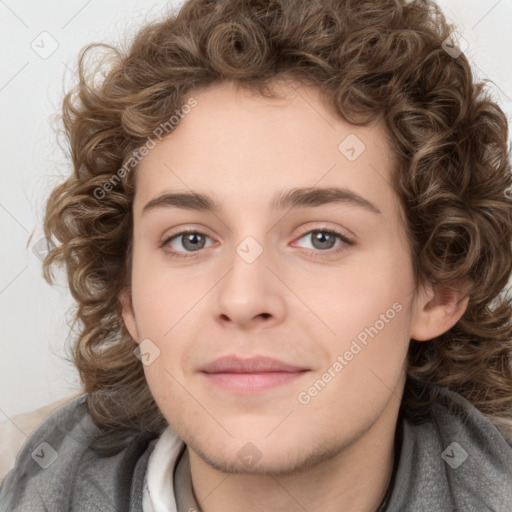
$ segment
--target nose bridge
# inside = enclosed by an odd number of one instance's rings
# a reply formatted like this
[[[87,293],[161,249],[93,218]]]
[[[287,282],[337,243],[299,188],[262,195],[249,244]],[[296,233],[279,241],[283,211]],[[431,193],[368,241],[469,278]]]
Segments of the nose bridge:
[[[264,218],[254,214],[253,212],[262,210],[256,210],[254,202],[249,203],[241,204],[238,210],[238,215],[233,215],[234,223],[233,221],[231,236],[233,253],[228,258],[233,268],[232,273],[236,272],[249,279],[255,274],[263,273],[268,271],[265,266],[265,262],[268,261],[269,249],[269,229]]]
[[[232,269],[227,277],[233,292],[240,293],[242,299],[244,295],[250,296],[258,293],[262,293],[268,279],[271,274],[266,266],[268,259],[268,249],[264,240],[262,240],[263,235],[259,235],[258,239],[252,235],[245,235],[242,240],[233,247],[234,251],[229,260]]]
[[[261,314],[279,316],[283,313],[283,303],[276,278],[268,268],[270,252],[265,246],[268,242],[265,236],[264,226],[254,235],[247,234],[249,230],[241,231],[242,240],[234,244],[232,253],[226,258],[231,269],[219,285],[217,300],[218,314],[229,318],[236,323],[247,322]],[[253,233],[257,232],[252,228]]]

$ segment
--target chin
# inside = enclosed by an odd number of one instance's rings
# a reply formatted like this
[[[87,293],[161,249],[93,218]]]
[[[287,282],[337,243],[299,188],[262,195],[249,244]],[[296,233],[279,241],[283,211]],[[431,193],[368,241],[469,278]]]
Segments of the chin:
[[[312,465],[312,456],[316,459],[313,454],[307,455],[298,451],[297,447],[286,450],[273,450],[269,447],[260,447],[255,443],[249,442],[243,443],[240,447],[240,441],[233,441],[233,446],[227,448],[223,451],[212,451],[211,446],[205,448],[192,446],[194,443],[188,445],[189,449],[193,450],[209,465],[217,470],[225,473],[242,474],[288,474],[302,470]],[[323,457],[319,457],[319,462]]]
[[[277,431],[268,436],[268,430],[264,436],[250,436],[247,432],[243,438],[231,437],[224,432],[216,436],[204,436],[196,437],[193,433],[184,439],[189,449],[193,451],[206,463],[217,470],[225,473],[248,474],[262,474],[287,475],[307,470],[335,455],[343,448],[336,443],[326,440],[316,441],[309,435],[304,438],[292,436],[290,432],[286,432],[279,435]]]

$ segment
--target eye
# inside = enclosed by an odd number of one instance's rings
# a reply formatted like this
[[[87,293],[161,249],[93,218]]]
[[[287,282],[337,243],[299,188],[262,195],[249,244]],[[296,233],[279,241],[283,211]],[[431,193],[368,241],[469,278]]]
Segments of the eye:
[[[336,243],[336,239],[341,240],[337,250],[331,251],[336,253],[346,249],[346,245],[353,245],[353,242],[348,237],[337,231],[329,229],[315,229],[307,232],[302,235],[299,240],[305,238],[309,238],[314,246],[310,248],[320,252],[325,252],[333,248]]]
[[[191,253],[198,252],[205,248],[206,240],[210,238],[203,233],[193,230],[186,230],[166,238],[159,247],[164,248],[169,245],[171,249],[164,249],[172,257],[180,258],[185,257],[194,257]],[[313,245],[312,249],[316,251],[314,254],[328,252],[337,253],[345,250],[347,246],[353,245],[352,241],[340,232],[330,229],[323,229],[319,229],[311,230],[303,234],[299,239],[310,237]],[[340,242],[336,250],[330,251],[335,245],[337,238]]]
[[[205,247],[205,240],[209,236],[197,231],[190,230],[186,231],[183,231],[171,237],[166,238],[160,247],[164,247],[168,245],[174,245],[171,243],[175,242],[175,245],[181,245],[185,250],[185,252],[191,251],[192,252],[197,252]],[[180,248],[176,251],[176,247],[173,248],[169,253],[174,257],[188,257],[188,254],[182,254]]]

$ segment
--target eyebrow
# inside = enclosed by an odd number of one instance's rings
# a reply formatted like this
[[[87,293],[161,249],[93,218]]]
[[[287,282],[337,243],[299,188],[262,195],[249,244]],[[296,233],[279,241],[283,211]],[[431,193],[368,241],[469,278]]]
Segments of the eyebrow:
[[[345,204],[360,207],[374,214],[381,214],[380,210],[369,201],[354,192],[344,188],[329,187],[327,188],[295,188],[277,193],[272,200],[270,204],[272,210],[278,210],[317,207],[330,204]],[[142,213],[162,208],[177,208],[189,210],[202,211],[210,210],[214,212],[221,210],[221,205],[208,195],[197,192],[179,192],[177,193],[165,193],[151,200],[144,206]]]

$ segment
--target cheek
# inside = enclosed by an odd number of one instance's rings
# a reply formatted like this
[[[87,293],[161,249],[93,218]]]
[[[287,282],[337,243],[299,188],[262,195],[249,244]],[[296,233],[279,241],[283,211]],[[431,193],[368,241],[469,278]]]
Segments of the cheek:
[[[132,300],[138,327],[140,340],[150,340],[150,352],[157,355],[152,363],[143,368],[150,388],[154,395],[159,393],[174,397],[172,401],[187,400],[186,394],[182,397],[183,391],[177,382],[183,382],[187,368],[190,352],[196,349],[190,334],[198,331],[198,313],[201,309],[201,299],[205,297],[212,286],[208,279],[197,279],[183,272],[166,267],[159,262],[149,259],[151,255],[141,252],[134,255],[134,270],[132,276]]]
[[[401,393],[409,338],[408,304],[401,301],[397,294],[393,295],[393,303],[385,294],[377,298],[373,295],[357,306],[350,302],[349,312],[335,324],[336,336],[332,336],[328,346],[329,357],[325,362],[325,366],[302,387],[298,397],[302,413],[309,418],[314,417],[322,418],[322,426],[327,429],[339,430],[342,423],[347,431],[354,430],[354,426],[367,424],[378,415],[393,396],[399,397]],[[313,423],[307,418],[306,423]]]
[[[189,316],[194,305],[206,294],[208,287],[204,280],[193,279],[184,272],[180,272],[167,266],[164,259],[159,255],[151,254],[147,251],[141,251],[134,253],[132,280],[133,305],[140,330],[145,337],[153,337],[164,340],[174,334],[174,328]]]
[[[332,365],[340,355],[343,359],[343,370],[338,373],[344,377],[336,380],[340,383],[361,386],[369,395],[373,385],[380,386],[379,377],[393,387],[402,369],[409,344],[411,290],[413,285],[411,264],[407,254],[397,243],[395,248],[383,246],[370,254],[366,254],[354,265],[341,272],[336,280],[332,280],[323,294],[324,308],[320,309],[320,299],[317,300],[319,314],[332,333],[324,339],[328,344],[329,358],[328,365]]]
[[[341,268],[337,276],[330,276],[321,290],[317,287],[312,288],[317,290],[316,297],[312,302],[316,305],[318,311],[328,315],[328,319],[336,334],[353,336],[378,321],[381,315],[391,309],[389,316],[394,317],[393,303],[399,302],[405,308],[404,300],[409,301],[412,284],[412,269],[406,254],[396,248],[390,247],[382,247],[358,257],[358,263]]]

